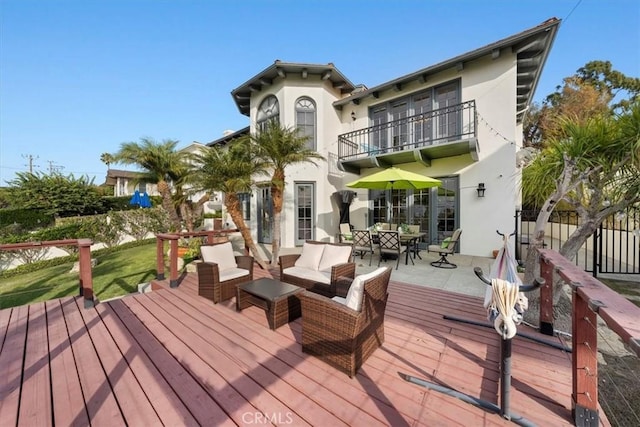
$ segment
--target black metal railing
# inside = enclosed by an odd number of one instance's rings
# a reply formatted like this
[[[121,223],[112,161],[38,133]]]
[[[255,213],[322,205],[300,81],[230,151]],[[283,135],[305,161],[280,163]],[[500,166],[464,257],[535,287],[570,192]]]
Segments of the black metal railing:
[[[617,213],[605,219],[597,231],[591,236],[587,240],[578,252],[573,260],[576,265],[597,277],[597,273],[636,274],[640,274],[640,211],[634,208],[630,208],[625,211]],[[546,248],[560,250],[563,244],[573,232],[580,220],[575,211],[553,211],[545,231],[544,243]],[[529,240],[533,233],[538,211],[516,211],[516,258],[524,261],[529,245]]]
[[[470,100],[462,103],[361,129],[346,133],[338,136],[338,154],[339,160],[346,160],[363,156],[369,156],[435,145],[477,137],[477,118],[475,100]]]

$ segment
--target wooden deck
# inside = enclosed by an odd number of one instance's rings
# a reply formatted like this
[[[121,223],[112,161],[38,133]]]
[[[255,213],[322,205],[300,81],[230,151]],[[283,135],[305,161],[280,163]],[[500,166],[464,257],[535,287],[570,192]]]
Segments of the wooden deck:
[[[392,426],[509,425],[499,416],[458,399],[408,383],[399,377],[398,372],[411,374],[498,405],[499,339],[494,330],[443,319],[443,314],[480,321],[486,320],[480,299],[417,286],[391,282],[385,325],[386,341],[352,379],[300,350],[301,321],[297,320],[274,331],[268,329],[265,313],[254,307],[236,313],[234,300],[215,305],[197,295],[195,275],[189,274],[175,290],[166,288],[98,304],[95,309],[84,309],[79,298],[60,299],[0,311],[0,425],[42,426],[47,425],[139,426],[168,425],[307,425]],[[513,341],[513,370],[510,409],[538,425],[570,425],[571,361],[568,353],[522,338]],[[271,273],[258,269],[257,278]],[[607,422],[601,410],[603,425]]]

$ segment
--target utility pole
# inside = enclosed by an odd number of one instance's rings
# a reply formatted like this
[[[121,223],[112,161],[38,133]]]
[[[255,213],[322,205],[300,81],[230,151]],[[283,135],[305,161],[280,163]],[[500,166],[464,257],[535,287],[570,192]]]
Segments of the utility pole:
[[[28,160],[28,165],[24,165],[29,167],[29,173],[33,175],[33,171],[34,167],[39,167],[39,166],[34,164],[34,160],[38,159],[40,157],[29,154],[26,155],[22,155],[22,157]]]
[[[64,166],[54,164],[55,162],[51,160],[48,160],[47,163],[49,163],[49,173],[50,175],[61,171],[63,168],[64,170]]]

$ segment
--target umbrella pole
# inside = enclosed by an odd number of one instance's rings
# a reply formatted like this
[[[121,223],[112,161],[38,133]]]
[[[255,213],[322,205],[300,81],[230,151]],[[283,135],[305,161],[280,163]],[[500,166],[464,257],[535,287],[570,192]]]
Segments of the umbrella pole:
[[[501,341],[501,369],[500,392],[501,400],[500,409],[500,413],[505,419],[510,420],[510,396],[511,374],[511,363],[512,343],[512,339],[503,339]]]

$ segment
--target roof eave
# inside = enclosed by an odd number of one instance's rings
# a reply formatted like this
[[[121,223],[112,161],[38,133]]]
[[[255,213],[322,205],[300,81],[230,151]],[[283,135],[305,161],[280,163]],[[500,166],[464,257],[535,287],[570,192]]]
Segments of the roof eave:
[[[340,109],[345,105],[351,102],[357,103],[364,98],[371,96],[377,97],[380,92],[386,90],[405,85],[409,82],[417,80],[426,81],[429,76],[476,59],[492,54],[506,48],[516,46],[524,41],[536,36],[540,36],[551,31],[552,33],[550,37],[545,37],[545,48],[543,52],[543,60],[540,64],[534,79],[532,88],[534,89],[538,82],[540,73],[545,62],[561,21],[556,18],[551,18],[538,26],[466,53],[406,75],[357,93],[337,101],[333,103],[334,108]],[[528,97],[527,102],[531,102],[532,94]]]
[[[331,82],[332,86],[344,94],[352,92],[356,87],[331,63],[325,64],[316,64],[288,63],[277,60],[273,64],[266,68],[243,84],[232,90],[231,94],[241,114],[249,116],[250,102],[253,93],[259,92],[271,85],[278,79],[286,79],[288,74],[296,74],[305,78],[310,74],[320,75],[322,79]]]

